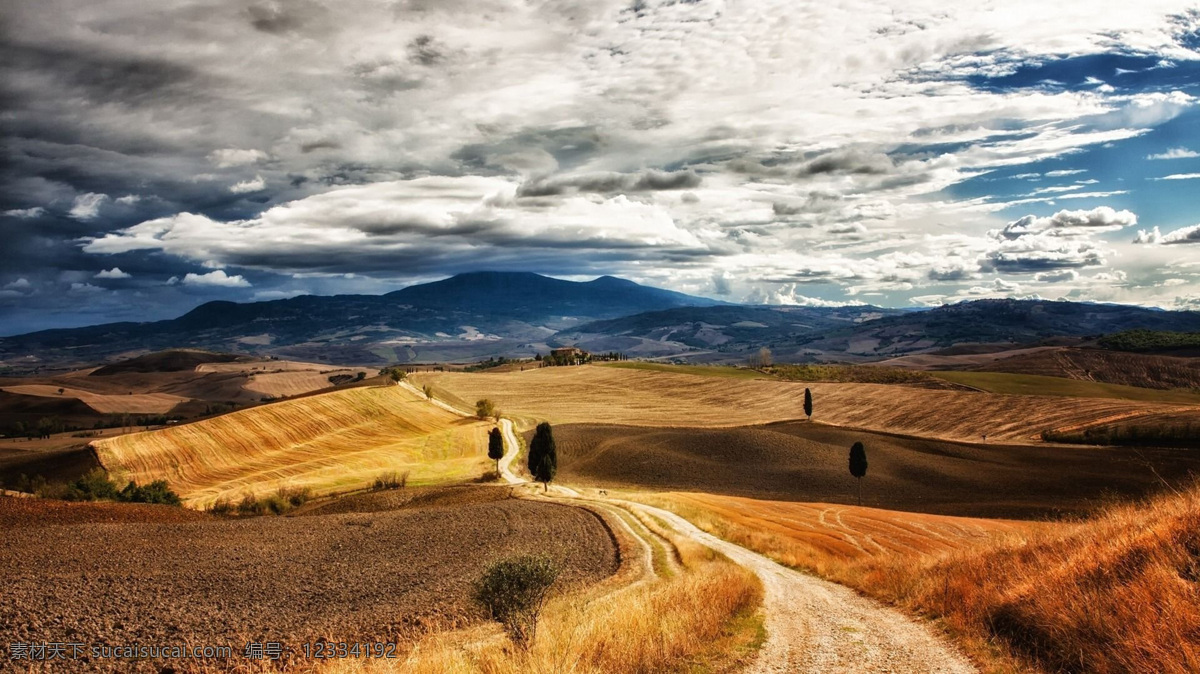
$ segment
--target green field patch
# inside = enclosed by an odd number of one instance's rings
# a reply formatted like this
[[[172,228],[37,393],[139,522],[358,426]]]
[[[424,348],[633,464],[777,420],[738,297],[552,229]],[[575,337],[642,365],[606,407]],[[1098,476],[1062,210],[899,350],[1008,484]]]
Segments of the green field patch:
[[[1038,375],[986,372],[941,371],[929,373],[934,376],[951,382],[998,394],[1030,395],[1066,397],[1122,399],[1149,402],[1189,404],[1200,404],[1200,392],[1179,389],[1171,390],[1162,390]]]
[[[620,361],[622,362],[605,363],[600,366],[613,368],[665,372],[680,374],[688,374],[712,377],[720,377],[740,379],[768,379],[772,378],[761,372],[751,369],[728,366],[702,365],[681,365],[635,361]]]

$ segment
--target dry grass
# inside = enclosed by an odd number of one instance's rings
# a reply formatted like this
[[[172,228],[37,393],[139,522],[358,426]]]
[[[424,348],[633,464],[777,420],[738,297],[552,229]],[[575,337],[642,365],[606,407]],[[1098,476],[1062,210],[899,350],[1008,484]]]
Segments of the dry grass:
[[[1177,674],[1200,671],[1200,484],[1184,492],[1161,496],[1147,502],[1113,507],[1086,522],[1001,529],[974,544],[940,551],[905,550],[901,547],[876,554],[847,553],[843,547],[816,544],[804,535],[788,535],[771,522],[779,516],[769,503],[757,521],[752,506],[725,512],[714,508],[688,514],[698,525],[797,567],[935,619],[990,671],[1040,671],[1115,674],[1123,672]],[[683,511],[694,510],[709,497],[679,504]],[[886,519],[908,520],[915,516],[897,512]],[[664,505],[678,499],[659,496]]]
[[[754,575],[703,546],[673,537],[684,572],[600,595],[561,597],[550,601],[543,615],[536,642],[527,653],[513,648],[501,638],[466,640],[461,633],[437,633],[420,642],[404,661],[334,661],[316,670],[325,674],[372,674],[380,672],[402,672],[414,674],[555,674],[566,671],[575,674],[631,674],[649,672],[729,671],[739,663],[739,656],[753,652],[761,638],[761,627],[753,616],[761,602],[761,587]]]
[[[512,373],[480,374],[427,372],[412,376],[418,386],[427,382],[446,395],[469,401],[489,396],[508,415],[546,419],[555,423],[609,423],[656,426],[726,427],[801,418],[804,387],[811,387],[815,404],[814,420],[851,427],[945,439],[978,441],[985,432],[989,441],[1016,442],[1038,441],[1043,430],[1090,424],[1117,414],[1175,413],[1200,415],[1200,407],[1099,399],[1042,397],[904,388],[880,384],[822,383],[747,380],[595,366],[536,369]]]
[[[188,399],[183,397],[165,393],[141,393],[130,395],[102,394],[76,388],[37,384],[5,386],[1,390],[16,394],[60,398],[77,398],[99,413],[163,414],[168,412],[178,404]],[[63,394],[58,393],[59,388],[63,388]]]
[[[485,472],[490,464],[485,453],[487,424],[462,418],[433,405],[404,388],[395,386],[349,389],[249,409],[182,426],[94,441],[101,462],[108,468],[140,483],[165,478],[190,506],[204,506],[223,498],[236,501],[246,494],[261,495],[274,492],[282,485],[310,489],[316,494],[369,486],[376,476],[387,471],[410,472],[413,485],[469,479]]]
[[[297,370],[284,372],[257,374],[252,375],[243,387],[247,390],[275,397],[284,397],[300,395],[323,389],[332,387],[329,377],[337,374],[354,376],[354,372],[349,370],[326,373],[308,370]]]
[[[939,555],[992,540],[1010,533],[1025,531],[1038,525],[1016,521],[945,516],[833,504],[774,501],[700,493],[667,492],[658,494],[636,494],[631,498],[676,512],[701,528],[722,538],[765,554],[785,565],[817,572],[832,559],[840,563],[867,557],[890,555],[925,557]]]

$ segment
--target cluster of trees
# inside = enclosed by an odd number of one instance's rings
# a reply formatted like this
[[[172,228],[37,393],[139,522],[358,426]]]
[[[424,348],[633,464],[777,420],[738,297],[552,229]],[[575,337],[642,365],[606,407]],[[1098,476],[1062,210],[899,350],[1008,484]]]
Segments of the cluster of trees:
[[[562,353],[556,354],[552,353],[542,357],[540,353],[535,355],[535,362],[539,362],[539,367],[580,365],[592,362],[593,358],[591,353],[580,351],[572,353]]]
[[[771,367],[771,373],[781,379],[794,381],[899,384],[925,384],[938,381],[935,377],[927,372],[880,366],[864,366],[840,364],[779,364]]]
[[[23,475],[19,477],[15,486],[16,490],[34,493],[43,498],[53,498],[71,501],[84,501],[107,500],[123,502],[160,504],[180,506],[182,502],[179,496],[171,489],[165,480],[157,480],[144,485],[139,485],[134,481],[130,481],[123,487],[119,487],[102,468],[95,468],[72,482],[49,484],[41,475],[31,479]]]
[[[509,359],[502,356],[498,358],[489,357],[488,360],[479,362],[468,366],[463,369],[464,372],[477,372],[520,361]]]
[[[1073,444],[1107,445],[1141,447],[1167,447],[1187,449],[1196,448],[1200,435],[1200,426],[1192,423],[1177,423],[1163,422],[1152,425],[1128,424],[1099,426],[1067,431],[1046,430],[1041,433],[1044,441]]]
[[[11,424],[6,428],[5,435],[11,437],[25,437],[30,440],[48,438],[53,434],[81,429],[69,425],[57,418],[42,417],[35,422],[27,424],[21,421],[17,421]]]
[[[57,417],[42,417],[30,422],[16,421],[11,423],[3,429],[3,436],[15,438],[44,439],[58,433],[126,427],[163,425],[183,418],[175,415],[138,415],[123,414],[119,415],[108,415],[98,420],[90,427],[69,423]]]
[[[407,375],[407,371],[403,370],[399,367],[388,367],[380,370],[379,374],[384,377],[397,384],[405,379]],[[353,381],[360,381],[364,376],[360,376]],[[366,375],[360,372],[359,375]]]
[[[773,358],[771,350],[765,346],[760,348],[757,352],[751,355],[747,360],[748,366],[754,369],[760,369],[771,366],[773,362]]]
[[[1115,350],[1137,352],[1184,349],[1200,349],[1200,332],[1186,332],[1156,331],[1141,329],[1136,329],[1117,333],[1101,337],[1097,343],[1102,347]]]

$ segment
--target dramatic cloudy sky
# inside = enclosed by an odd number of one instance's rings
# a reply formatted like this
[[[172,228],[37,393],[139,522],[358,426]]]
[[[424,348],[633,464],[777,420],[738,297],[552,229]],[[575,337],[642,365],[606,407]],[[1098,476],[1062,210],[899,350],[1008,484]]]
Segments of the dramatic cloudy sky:
[[[528,270],[581,280],[605,273],[727,300],[789,304],[866,303],[907,307],[994,296],[1065,298],[1200,309],[1200,10],[1194,2],[1077,0],[995,2],[731,0],[262,0],[7,0],[0,18],[0,119],[4,142],[0,181],[0,332],[175,316],[203,301],[271,299],[306,293],[381,292],[467,270]]]

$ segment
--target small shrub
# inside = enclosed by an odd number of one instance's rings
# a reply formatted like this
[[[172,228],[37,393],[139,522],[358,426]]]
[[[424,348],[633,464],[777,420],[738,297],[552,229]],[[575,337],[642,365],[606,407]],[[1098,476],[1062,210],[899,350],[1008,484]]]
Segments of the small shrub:
[[[93,468],[69,486],[80,497],[67,500],[78,500],[117,499],[119,494],[116,484],[109,479],[107,472],[100,468]]]
[[[120,493],[118,498],[122,501],[180,506],[182,502],[179,496],[169,488],[168,483],[164,480],[156,480],[144,486],[139,486],[136,482],[130,481]]]
[[[476,416],[481,419],[491,418],[497,415],[497,411],[494,402],[486,398],[476,401]]]
[[[276,495],[291,507],[298,507],[304,504],[312,498],[312,490],[308,487],[280,487],[277,491]]]
[[[275,515],[282,515],[290,509],[290,505],[286,499],[277,494],[273,494],[260,499],[259,501],[263,514],[269,513]]]
[[[473,598],[488,611],[489,617],[501,624],[513,642],[521,648],[528,648],[536,638],[537,621],[560,571],[558,564],[547,556],[527,556],[509,558],[490,564],[474,587]]]
[[[31,478],[22,472],[18,477],[13,486],[16,491],[37,494],[47,486],[47,482],[44,476],[36,475]]]
[[[237,512],[241,515],[258,515],[265,514],[266,510],[266,506],[257,498],[252,494],[249,493],[244,495],[237,505]]]
[[[228,498],[221,498],[209,505],[207,510],[210,514],[224,516],[232,515],[235,511],[235,506]]]
[[[375,478],[372,487],[373,490],[381,490],[404,489],[410,474],[409,470],[402,473],[395,471],[390,471],[381,474]]]

